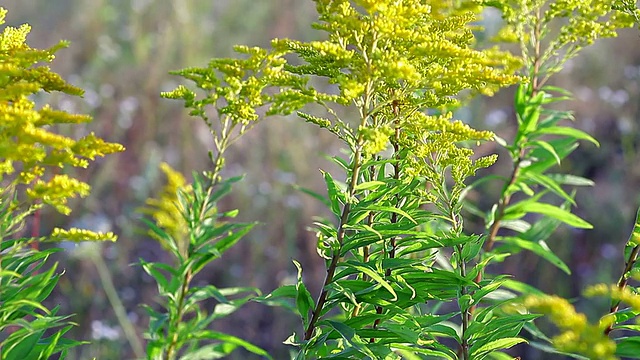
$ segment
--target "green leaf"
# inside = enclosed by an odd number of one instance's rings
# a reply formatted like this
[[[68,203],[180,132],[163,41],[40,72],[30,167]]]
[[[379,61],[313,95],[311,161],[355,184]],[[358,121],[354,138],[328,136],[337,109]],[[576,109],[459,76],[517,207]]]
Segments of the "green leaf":
[[[298,190],[306,194],[323,203],[327,208],[331,208],[331,204],[329,200],[324,196],[318,193],[306,188],[300,186],[296,184],[293,185],[294,189]]]
[[[524,339],[516,337],[509,337],[495,340],[488,343],[472,351],[470,355],[472,359],[479,359],[496,350],[507,349],[511,347],[520,343],[526,343],[528,342]]]
[[[540,89],[548,93],[551,92],[556,92],[563,96],[568,97],[572,97],[573,95],[569,90],[563,89],[565,88],[549,85],[545,85]]]
[[[621,357],[633,359],[640,359],[640,336],[630,336],[632,337],[627,337],[616,339],[617,346],[616,349],[616,355]]]
[[[522,176],[526,179],[529,179],[543,186],[559,196],[574,205],[575,205],[574,199],[561,188],[559,184],[552,179],[543,174],[529,172],[525,170],[522,172]]]
[[[532,213],[537,213],[549,216],[571,226],[578,228],[591,229],[593,226],[579,217],[566,210],[550,204],[534,202],[526,200],[510,207],[505,211],[505,215],[509,214]]]
[[[490,294],[498,289],[507,280],[505,276],[501,278],[497,278],[490,280],[490,284],[482,285],[480,289],[476,291],[472,294],[472,302],[475,304],[479,303],[484,297]]]
[[[640,325],[626,324],[622,324],[624,325],[617,325],[613,326],[613,329],[629,330],[635,332],[640,332]]]
[[[394,213],[402,216],[406,218],[412,222],[412,223],[417,224],[417,222],[407,213],[403,210],[395,207],[389,206],[371,205],[365,207],[364,210],[368,210],[382,212]]]
[[[627,245],[630,246],[637,247],[635,246],[640,246],[640,207],[637,212],[635,223],[631,234],[628,240],[627,241]]]
[[[292,260],[297,269],[297,280],[295,288],[296,288],[296,306],[299,313],[303,321],[305,328],[307,327],[309,319],[309,313],[313,308],[315,303],[310,293],[307,289],[303,281],[302,276],[302,268],[301,264],[297,260]]]
[[[562,185],[579,186],[593,186],[596,184],[591,180],[583,177],[567,174],[546,174],[547,178],[548,177],[557,183]]]
[[[21,338],[11,346],[4,348],[1,355],[3,360],[20,360],[38,358],[38,355],[35,350],[36,345],[44,333],[44,329],[39,331],[35,332]]]
[[[369,190],[373,190],[383,185],[385,185],[385,182],[379,181],[367,181],[369,182],[364,182],[357,185],[354,189],[354,191]]]
[[[553,354],[558,354],[567,356],[575,359],[584,360],[593,360],[595,359],[590,359],[586,357],[575,354],[563,352],[556,349],[552,346],[545,343],[535,342],[530,342],[530,346],[534,348],[538,349],[546,353]]]
[[[234,350],[237,348],[237,345],[228,343],[215,343],[217,344],[212,344],[201,346],[194,351],[188,352],[179,359],[181,360],[202,360],[221,359],[227,356]]]
[[[535,146],[545,150],[546,151],[552,155],[558,165],[561,163],[561,158],[560,156],[552,144],[546,141],[539,140],[535,140],[527,143],[527,145]]]
[[[297,291],[295,285],[285,285],[275,289],[275,290],[268,294],[254,298],[251,300],[270,306],[278,306],[286,308],[292,311],[298,311],[290,303],[296,299]]]
[[[541,148],[534,148],[529,154],[528,158],[537,160],[531,162],[529,165],[521,167],[535,173],[543,173],[553,166],[557,164],[556,158],[548,156],[549,152]],[[562,138],[558,139],[554,139],[547,141],[554,148],[560,159],[563,159],[573,152],[579,145],[574,139],[566,138]]]
[[[153,277],[157,284],[158,290],[161,295],[168,293],[166,292],[173,293],[178,288],[170,285],[178,284],[173,282],[169,282],[166,276],[160,270],[167,271],[172,277],[176,277],[178,275],[172,267],[166,264],[159,263],[147,262],[143,259],[138,260],[142,266],[143,270],[148,274]]]
[[[350,268],[360,271],[368,276],[387,290],[393,297],[390,301],[394,301],[398,299],[398,297],[395,291],[390,284],[385,281],[376,271],[365,264],[354,261],[348,261],[343,264]]]
[[[502,352],[499,352],[495,351],[497,352],[492,352],[489,354],[489,358],[493,360],[514,360],[518,359],[510,355]]]
[[[235,225],[240,228],[240,229],[220,239],[215,242],[215,247],[221,255],[234,245],[251,230],[258,223],[251,223],[249,224],[233,224]]]
[[[356,334],[355,330],[348,326],[343,323],[336,321],[328,320],[327,322],[334,330],[338,332],[343,339],[352,347],[356,349],[361,353],[368,356],[372,359],[377,359],[376,355],[369,349],[365,346],[365,342]]]
[[[536,133],[542,134],[559,135],[564,136],[568,136],[576,139],[589,141],[598,147],[600,146],[599,142],[594,138],[585,132],[574,128],[569,127],[555,126],[537,129]]]
[[[257,355],[266,357],[268,360],[273,358],[263,349],[246,341],[235,336],[215,331],[210,330],[206,330],[199,333],[195,335],[196,338],[203,339],[219,340],[220,341],[242,347],[246,350],[252,353]]]
[[[530,251],[534,253],[548,261],[552,264],[560,269],[567,274],[571,274],[569,267],[559,258],[555,254],[548,246],[545,241],[541,240],[537,241],[533,241],[521,239],[517,237],[502,237],[500,241],[504,243],[516,246]]]
[[[211,285],[204,286],[193,288],[188,292],[189,296],[186,302],[185,301],[185,306],[188,306],[204,300],[213,298],[220,303],[228,304],[229,301],[215,285]]]
[[[322,171],[323,176],[327,187],[329,201],[331,205],[330,209],[337,218],[341,218],[342,206],[346,202],[344,195],[335,182],[333,178],[329,172]]]
[[[520,282],[516,280],[508,279],[503,284],[504,287],[517,292],[523,295],[546,295],[545,293],[534,287],[530,285]]]

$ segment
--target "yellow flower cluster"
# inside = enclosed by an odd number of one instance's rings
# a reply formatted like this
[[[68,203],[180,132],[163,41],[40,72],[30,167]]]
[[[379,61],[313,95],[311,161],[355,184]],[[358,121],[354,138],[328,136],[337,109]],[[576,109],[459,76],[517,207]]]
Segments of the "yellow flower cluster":
[[[273,51],[268,51],[259,47],[235,46],[234,50],[245,57],[244,59],[212,59],[206,68],[189,68],[173,72],[173,74],[182,76],[194,82],[198,88],[206,91],[206,95],[200,98],[196,92],[182,85],[169,92],[162,92],[161,97],[184,100],[186,108],[191,109],[190,115],[202,118],[212,131],[215,127],[209,118],[208,107],[216,111],[219,119],[228,118],[233,126],[239,125],[244,129],[259,119],[257,108],[268,106],[267,115],[291,113],[316,98],[314,90],[292,91],[287,88],[303,89],[304,81],[285,70],[283,54],[289,53],[287,41],[275,40],[272,43]],[[268,91],[272,87],[281,87],[279,92]]]
[[[41,62],[49,62],[53,60],[55,51],[67,45],[64,41],[49,49],[43,50],[33,49],[26,44],[26,39],[31,27],[27,23],[17,28],[7,26],[0,32],[0,180],[6,180],[13,185],[20,183],[26,185],[26,192],[30,200],[34,203],[41,201],[52,206],[61,213],[67,214],[71,211],[67,204],[67,198],[89,195],[89,185],[64,175],[53,176],[47,181],[47,167],[88,167],[88,161],[96,157],[125,150],[121,145],[105,142],[92,134],[78,141],[52,132],[51,125],[83,123],[92,120],[89,116],[72,114],[52,109],[47,105],[38,110],[30,97],[40,91],[58,91],[73,95],[81,95],[83,91],[67,83],[58,75],[45,66],[36,66]],[[0,7],[0,24],[3,24],[7,11]],[[6,178],[15,172],[17,167],[21,172],[14,178]]]
[[[155,239],[166,249],[170,247],[167,241],[174,241],[182,255],[186,249],[189,239],[187,239],[187,224],[183,214],[185,209],[181,208],[178,199],[178,192],[192,193],[192,189],[182,174],[174,169],[166,163],[162,163],[160,167],[167,179],[166,185],[164,186],[159,198],[151,198],[146,201],[147,207],[141,209],[141,212],[151,216],[157,226],[165,231],[171,238],[171,240],[166,239],[149,230],[149,235]]]
[[[473,176],[478,169],[490,166],[497,160],[497,156],[493,155],[480,158],[474,161],[471,158],[473,150],[459,146],[461,142],[491,140],[494,136],[493,132],[476,130],[458,120],[451,121],[452,114],[448,113],[438,116],[431,116],[417,112],[403,120],[402,127],[403,132],[401,136],[403,145],[411,149],[416,159],[413,168],[417,175],[424,175],[433,183],[442,183],[445,168],[450,168],[452,177],[454,181],[454,190],[463,188],[465,178]]]
[[[602,325],[594,325],[589,323],[585,315],[576,312],[574,307],[565,299],[557,296],[543,295],[545,296],[531,295],[524,299],[523,305],[531,311],[546,315],[562,332],[551,339],[556,349],[567,352],[581,355],[590,359],[609,360],[619,359],[615,356],[616,345],[614,341],[610,339],[604,333]]]
[[[617,36],[617,29],[634,26],[634,13],[625,12],[619,5],[621,0],[498,0],[490,3],[502,10],[507,27],[495,38],[508,41],[519,40],[524,59],[529,60],[528,67],[532,67],[533,58],[544,63],[538,68],[544,68],[545,75],[549,75],[559,71],[567,60],[573,57],[583,48],[591,44],[597,39]],[[546,45],[541,47],[535,43]],[[538,38],[531,40],[531,36]]]
[[[640,313],[640,295],[634,292],[628,287],[621,289],[615,284],[608,285],[606,284],[599,284],[588,287],[584,292],[584,295],[588,297],[601,296],[608,296],[613,300],[623,302],[630,306],[636,312]],[[638,320],[640,323],[640,318]]]
[[[89,230],[73,228],[66,230],[58,228],[54,228],[51,235],[44,240],[54,242],[69,241],[73,242],[96,241],[109,241],[114,242],[117,240],[117,236],[112,232],[102,233],[104,232],[94,232]]]
[[[59,212],[63,214],[68,215],[71,211],[67,204],[69,198],[73,198],[77,196],[84,197],[88,196],[90,191],[90,186],[85,183],[66,175],[54,175],[49,181],[45,181],[38,179],[33,182],[31,187],[25,190],[27,195],[31,200],[40,200],[44,203],[54,207]]]
[[[389,137],[394,134],[394,130],[390,126],[387,125],[375,128],[367,127],[361,127],[360,130],[364,142],[363,147],[363,154],[368,157],[376,154],[386,149],[389,142]]]

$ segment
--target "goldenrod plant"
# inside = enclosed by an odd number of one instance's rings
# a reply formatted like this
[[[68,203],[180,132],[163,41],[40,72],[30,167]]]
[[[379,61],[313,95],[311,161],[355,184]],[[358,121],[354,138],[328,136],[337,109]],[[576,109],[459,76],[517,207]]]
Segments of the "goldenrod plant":
[[[302,88],[303,80],[284,70],[286,51],[237,46],[234,50],[245,58],[239,59],[213,59],[207,67],[185,69],[174,73],[194,83],[194,91],[183,84],[170,92],[161,94],[165,98],[182,100],[192,116],[199,118],[209,127],[214,147],[209,153],[211,168],[201,173],[194,172],[192,184],[188,184],[183,176],[165,163],[161,166],[168,179],[167,184],[159,199],[150,199],[144,212],[151,216],[154,221],[147,221],[152,235],[172,257],[172,264],[140,260],[143,269],[157,281],[161,310],[145,305],[150,320],[147,333],[147,359],[212,359],[225,357],[239,347],[255,354],[270,358],[266,351],[237,337],[209,329],[211,323],[234,312],[249,300],[259,295],[259,290],[251,287],[220,288],[213,284],[202,286],[193,285],[194,277],[213,261],[218,259],[257,224],[231,222],[238,215],[238,210],[223,210],[218,207],[219,200],[231,191],[231,187],[240,177],[225,178],[223,172],[226,150],[261,119],[260,110],[265,115],[287,114],[316,96],[314,90],[294,91]],[[214,309],[208,311],[204,301],[216,301]]]
[[[348,158],[334,158],[345,173],[339,177],[323,172],[327,185],[327,204],[336,219],[318,222],[318,251],[327,261],[327,276],[316,300],[303,282],[301,265],[297,263],[299,281],[258,299],[272,303],[291,297],[302,320],[302,331],[293,334],[286,342],[298,348],[295,359],[324,358],[380,358],[509,359],[502,350],[527,341],[520,332],[523,327],[552,345],[538,347],[594,359],[616,358],[616,343],[607,338],[602,325],[589,325],[566,300],[543,294],[501,274],[485,275],[485,267],[523,250],[531,251],[567,272],[568,268],[544,242],[560,224],[589,229],[591,225],[568,210],[575,202],[566,187],[592,184],[588,179],[550,172],[584,140],[598,145],[594,137],[560,122],[573,119],[571,113],[550,109],[547,105],[570,98],[568,91],[548,84],[549,79],[582,49],[600,38],[616,36],[617,29],[634,25],[634,18],[606,1],[489,1],[485,2],[409,1],[316,1],[320,22],[315,27],[328,33],[327,41],[306,43],[291,41],[285,44],[305,62],[289,68],[293,73],[323,77],[340,88],[332,100],[339,106],[355,106],[359,116],[353,122],[339,117],[336,107],[327,106],[327,115],[298,114],[305,120],[327,129],[343,141],[349,152]],[[486,234],[465,234],[462,206],[478,212],[464,197],[477,184],[465,185],[466,179],[495,161],[494,155],[472,160],[473,151],[465,145],[495,139],[492,133],[475,130],[451,118],[463,90],[489,95],[502,86],[518,83],[515,100],[518,130],[512,142],[496,138],[513,159],[513,172],[504,178],[502,194],[497,204],[486,213]],[[495,41],[516,40],[521,50],[516,58],[493,48],[481,51],[475,49],[471,29],[481,4],[502,10],[505,26]],[[532,320],[547,313],[564,333],[551,339],[540,335]],[[517,312],[503,311],[503,305],[521,301],[528,311]],[[500,288],[513,290],[512,296],[496,299],[495,291]],[[564,204],[555,205],[542,196],[555,193]],[[539,216],[533,225],[522,218],[531,213]],[[625,357],[635,340],[623,340]],[[505,236],[498,232],[506,227],[518,235]],[[518,203],[511,200],[516,192],[524,195]],[[325,98],[317,102],[326,106]]]
[[[156,238],[173,253],[177,267],[141,262],[146,271],[157,280],[166,313],[151,311],[149,357],[191,356],[200,350],[215,359],[240,346],[260,355],[259,349],[227,335],[205,331],[202,336],[188,337],[188,331],[209,325],[216,317],[191,304],[213,296],[221,307],[231,302],[214,288],[206,295],[189,285],[194,261],[202,265],[222,254],[200,255],[194,249],[236,243],[238,236],[229,241],[215,228],[227,225],[219,216],[207,221],[204,239],[195,235],[203,224],[195,220],[206,204],[214,215],[218,210],[208,196],[225,183],[219,178],[228,144],[251,127],[260,114],[287,114],[298,109],[297,116],[333,134],[343,144],[347,155],[332,158],[343,172],[321,172],[326,184],[327,196],[305,191],[322,200],[334,217],[316,221],[318,254],[326,260],[326,277],[318,295],[311,294],[303,278],[303,265],[294,260],[298,280],[253,300],[294,309],[302,324],[285,342],[294,347],[292,359],[511,359],[506,350],[531,339],[521,332],[525,327],[541,348],[581,358],[608,359],[632,352],[632,341],[609,340],[606,328],[614,323],[590,324],[567,300],[541,292],[503,274],[486,274],[486,267],[527,249],[569,273],[569,269],[544,242],[561,224],[588,229],[591,224],[570,212],[575,201],[569,187],[593,184],[588,179],[551,172],[583,141],[599,144],[589,134],[561,123],[573,114],[551,109],[547,105],[568,99],[571,93],[548,83],[564,64],[597,39],[616,36],[617,29],[634,25],[635,8],[606,1],[534,1],[315,0],[320,21],[313,26],[324,33],[324,40],[307,42],[284,39],[273,40],[271,50],[237,47],[245,60],[213,59],[207,68],[188,69],[178,72],[206,93],[202,99],[183,86],[163,96],[183,99],[192,114],[202,118],[214,134],[213,169],[180,192],[174,208],[166,208],[167,199],[151,201],[151,214],[160,226],[150,224]],[[486,233],[473,234],[465,232],[463,208],[483,213],[466,199],[467,193],[492,177],[467,185],[466,180],[496,161],[496,155],[474,157],[473,144],[494,140],[507,149],[513,163],[512,173],[505,178],[500,199],[486,214]],[[515,104],[518,132],[510,142],[456,120],[453,112],[474,95],[492,95],[502,87],[517,85]],[[488,5],[502,10],[505,25],[494,41],[514,40],[521,50],[515,56],[496,47],[479,48],[473,31],[481,31],[476,22]],[[563,333],[550,339],[537,329],[533,320],[547,314]],[[587,289],[586,296],[608,294],[619,301],[635,299],[627,286],[616,286],[618,290]],[[318,78],[332,86],[327,92],[313,86]],[[546,194],[558,195],[561,205],[547,200]],[[320,105],[321,112],[309,112],[307,104]],[[196,346],[205,339],[214,340],[212,345]],[[500,229],[510,229],[515,235],[504,236]],[[195,320],[184,320],[183,316],[191,311]],[[615,343],[624,344],[622,352]]]
[[[569,274],[569,268],[546,242],[560,226],[588,229],[593,226],[573,213],[575,187],[593,185],[590,179],[560,173],[557,167],[582,143],[598,146],[593,136],[566,124],[574,114],[553,107],[572,96],[567,90],[550,84],[570,59],[600,38],[615,37],[618,29],[637,25],[639,12],[631,1],[581,0],[314,0],[320,18],[314,25],[323,41],[272,40],[270,48],[235,46],[238,58],[212,59],[207,65],[173,72],[186,82],[161,96],[182,101],[192,116],[203,121],[211,133],[210,168],[193,172],[191,182],[168,164],[161,164],[168,185],[142,209],[150,234],[170,256],[167,262],[139,259],[140,266],[157,283],[157,303],[143,305],[150,319],[145,334],[147,359],[217,359],[242,354],[271,359],[267,351],[243,339],[214,329],[216,321],[233,313],[250,301],[291,309],[301,320],[285,343],[291,346],[291,359],[513,359],[510,348],[525,345],[579,359],[640,358],[638,266],[640,215],[625,248],[625,263],[617,285],[598,284],[584,289],[584,297],[605,296],[612,302],[603,317],[595,322],[578,312],[570,300],[539,290],[497,270],[504,259],[529,251]],[[5,29],[0,40],[0,169],[3,191],[0,201],[0,301],[1,359],[45,359],[80,343],[61,338],[71,325],[69,318],[41,305],[61,275],[43,263],[54,250],[40,251],[23,246],[35,240],[115,240],[115,234],[98,234],[78,229],[55,229],[48,237],[22,238],[24,220],[46,204],[67,215],[70,197],[88,195],[89,185],[51,170],[65,166],[84,167],[96,157],[123,150],[120,145],[107,143],[91,134],[77,141],[54,133],[55,125],[87,122],[89,117],[36,106],[30,96],[42,90],[82,94],[43,65],[64,43],[47,50],[34,50],[25,44],[29,26]],[[332,158],[338,171],[321,171],[327,194],[304,190],[325,204],[330,218],[316,218],[317,254],[325,261],[326,274],[316,294],[302,275],[305,265],[294,259],[295,280],[265,294],[255,288],[197,284],[197,278],[212,262],[224,261],[224,254],[258,224],[233,221],[239,213],[220,202],[242,177],[228,177],[225,161],[229,148],[259,122],[272,115],[295,116],[330,133],[343,145],[343,154]],[[489,96],[513,86],[516,132],[510,140],[457,120],[457,111],[475,96]],[[512,165],[507,175],[479,177],[477,172],[497,162],[496,154],[480,156],[473,150],[486,141],[503,147]],[[476,40],[483,11],[490,6],[502,12],[504,25],[489,46]],[[495,180],[502,189],[494,206],[483,210],[468,194]],[[484,219],[485,229],[473,233],[464,224],[475,214]],[[544,333],[535,321],[544,317],[557,327],[558,334]]]
[[[550,85],[553,76],[562,70],[567,62],[598,39],[617,36],[616,29],[633,26],[637,19],[635,4],[612,1],[491,1],[487,3],[502,10],[505,26],[495,40],[516,40],[525,64],[523,71],[526,81],[519,85],[514,102],[518,128],[511,142],[500,138],[498,143],[507,150],[512,162],[511,172],[504,177],[500,198],[485,216],[487,234],[480,260],[503,261],[506,256],[524,251],[533,252],[566,273],[570,273],[570,269],[549,247],[546,241],[562,222],[572,227],[590,229],[592,225],[570,212],[570,207],[576,205],[572,192],[567,192],[567,188],[594,185],[590,180],[572,175],[557,173],[554,167],[574,151],[580,141],[599,146],[598,141],[586,133],[562,123],[574,120],[573,112],[553,109],[551,104],[571,99],[571,93],[565,89]],[[536,339],[535,346],[593,359],[615,359],[616,355],[629,356],[628,348],[635,340],[615,339],[625,343],[617,353],[615,343],[606,337],[613,324],[601,325],[589,325],[584,314],[577,314],[566,300],[553,296],[546,297],[539,293],[531,294],[531,289],[513,279],[505,283],[506,287],[525,296],[524,304],[533,311],[548,315],[563,333],[550,339],[544,335]],[[633,268],[636,254],[627,247],[625,275]],[[535,338],[540,333],[532,323],[526,327]],[[619,300],[616,296],[610,312],[616,313]],[[628,274],[618,284],[620,291],[624,290]],[[480,271],[474,281],[479,282],[485,279]],[[553,201],[547,194],[555,195],[562,204]],[[587,295],[595,293],[592,289],[585,291]],[[627,317],[618,321],[628,321],[632,316]],[[624,309],[624,313],[629,314],[630,309]],[[637,355],[640,348],[634,348]]]
[[[82,95],[82,90],[69,84],[41,63],[52,62],[55,52],[68,45],[65,41],[45,50],[31,48],[25,41],[31,27],[26,24],[17,28],[5,26],[0,35],[0,274],[0,358],[9,360],[28,359],[47,359],[56,354],[63,357],[67,350],[81,342],[62,337],[71,328],[70,315],[58,315],[58,307],[50,309],[42,304],[55,287],[62,273],[57,267],[57,263],[46,265],[50,255],[60,250],[55,248],[39,251],[26,245],[44,241],[116,241],[114,233],[97,233],[82,229],[54,229],[51,235],[26,237],[24,233],[25,220],[47,205],[66,216],[71,212],[67,199],[87,196],[90,191],[89,185],[69,175],[57,173],[57,169],[72,167],[86,167],[97,157],[125,150],[121,145],[105,142],[92,133],[78,140],[72,139],[55,133],[56,126],[63,124],[78,124],[90,121],[90,117],[53,109],[48,105],[37,107],[32,96],[41,92],[60,92],[76,96]],[[0,24],[4,24],[7,11],[0,7]]]

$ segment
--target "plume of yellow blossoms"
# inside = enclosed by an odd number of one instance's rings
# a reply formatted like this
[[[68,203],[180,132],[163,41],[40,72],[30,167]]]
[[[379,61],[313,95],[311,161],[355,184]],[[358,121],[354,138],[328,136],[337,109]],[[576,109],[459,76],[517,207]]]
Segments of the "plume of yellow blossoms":
[[[179,200],[178,193],[191,194],[193,190],[192,186],[188,184],[186,180],[182,174],[174,169],[168,163],[162,163],[160,167],[167,179],[159,198],[151,198],[146,201],[146,207],[140,211],[152,217],[156,225],[166,233],[170,238],[168,239],[149,229],[149,235],[158,241],[163,248],[167,249],[175,245],[180,253],[185,255],[189,241],[187,231],[188,227],[184,216],[185,210]]]
[[[81,97],[83,90],[69,84],[47,66],[39,65],[53,60],[56,51],[69,45],[63,41],[48,49],[34,49],[27,45],[26,40],[31,28],[27,23],[19,27],[5,26],[0,33],[0,179],[3,196],[8,196],[10,191],[20,185],[20,189],[26,189],[14,201],[14,210],[19,211],[19,204],[26,205],[30,212],[44,204],[49,205],[67,216],[71,210],[68,205],[68,198],[88,196],[90,189],[89,185],[68,175],[50,175],[47,170],[69,166],[86,168],[96,157],[123,151],[124,147],[119,144],[106,142],[92,134],[77,140],[52,132],[56,125],[85,123],[91,121],[91,117],[87,115],[72,114],[54,109],[47,105],[38,109],[31,97],[41,91],[50,92],[56,91]],[[59,230],[54,231],[57,240],[115,240],[113,233],[97,234],[75,229],[67,231]],[[7,11],[0,7],[0,25],[4,24]]]
[[[532,295],[525,298],[523,305],[529,310],[544,314],[558,327],[561,333],[551,339],[553,343],[558,350],[570,353],[582,355],[590,359],[611,360],[619,359],[615,356],[616,346],[615,342],[604,334],[604,328],[602,324],[590,324],[584,314],[576,312],[574,306],[565,299],[557,296],[549,295]]]

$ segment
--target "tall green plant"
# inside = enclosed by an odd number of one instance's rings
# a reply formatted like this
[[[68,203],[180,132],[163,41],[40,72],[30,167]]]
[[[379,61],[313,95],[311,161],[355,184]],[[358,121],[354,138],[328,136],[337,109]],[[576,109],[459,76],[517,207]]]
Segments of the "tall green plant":
[[[164,311],[150,310],[149,358],[223,357],[239,345],[262,356],[266,353],[234,337],[207,330],[219,307],[237,309],[220,288],[191,286],[195,274],[235,243],[250,225],[240,223],[238,233],[219,230],[228,225],[215,204],[229,184],[220,178],[226,147],[259,119],[257,109],[263,107],[266,115],[285,114],[309,104],[321,105],[322,112],[297,112],[301,118],[330,132],[344,144],[347,156],[333,158],[341,172],[322,172],[328,195],[313,194],[324,202],[334,218],[316,221],[318,252],[326,261],[326,277],[317,297],[313,296],[303,278],[303,266],[296,260],[297,281],[254,299],[270,305],[287,305],[300,315],[301,327],[285,342],[295,347],[295,359],[335,358],[410,359],[434,358],[455,359],[510,359],[504,350],[527,341],[520,333],[523,328],[550,344],[549,351],[600,359],[613,358],[617,345],[606,337],[603,324],[592,324],[565,299],[546,295],[503,274],[485,274],[486,267],[522,250],[530,250],[567,272],[568,268],[544,243],[561,223],[585,229],[592,226],[568,210],[576,202],[563,186],[590,185],[589,179],[548,172],[574,150],[579,140],[598,142],[582,131],[559,124],[572,114],[551,109],[550,104],[570,98],[567,91],[547,84],[552,75],[561,70],[565,62],[598,38],[615,36],[615,29],[633,24],[629,16],[612,10],[612,4],[604,1],[503,1],[487,2],[467,1],[315,0],[320,20],[314,27],[326,33],[325,41],[273,40],[271,52],[257,48],[237,47],[246,59],[213,59],[207,68],[186,69],[178,73],[204,91],[204,98],[182,86],[165,96],[184,100],[192,115],[200,116],[213,132],[215,148],[210,154],[214,169],[186,188],[182,180],[165,194],[179,197],[150,202],[156,225],[150,224],[155,236],[174,257],[176,266],[142,261],[143,267],[157,281]],[[515,103],[518,131],[512,142],[497,139],[512,157],[513,170],[504,183],[499,201],[488,213],[486,234],[465,233],[463,212],[468,178],[497,160],[495,155],[477,158],[469,146],[496,138],[491,132],[476,130],[453,118],[452,112],[470,95],[492,94],[500,88],[517,83]],[[507,27],[501,35],[519,40],[522,55],[517,58],[496,48],[475,50],[474,22],[486,4],[502,9]],[[563,332],[550,340],[535,327],[532,320],[547,314]],[[636,299],[626,286],[604,292],[628,303]],[[310,80],[321,79],[334,87],[327,93],[319,92]],[[211,315],[197,303],[212,297],[218,304]],[[588,296],[603,294],[601,286],[587,289]],[[557,194],[562,204],[547,201],[546,194]],[[530,213],[540,217],[533,225],[523,219]],[[501,235],[501,227],[515,231],[516,235]],[[513,291],[497,293],[501,287]],[[520,192],[523,200],[513,201]]]
[[[67,350],[81,342],[63,338],[72,325],[68,316],[58,315],[58,307],[50,309],[42,304],[55,287],[61,275],[56,264],[47,265],[48,256],[60,249],[54,248],[42,251],[28,246],[44,241],[117,240],[113,233],[97,233],[80,229],[54,229],[51,235],[40,236],[36,228],[30,237],[24,235],[25,221],[47,204],[67,216],[71,211],[67,199],[90,194],[89,185],[65,174],[58,174],[56,169],[72,167],[87,167],[96,157],[125,150],[121,145],[105,142],[91,133],[78,141],[52,132],[60,124],[77,124],[91,121],[90,117],[52,109],[49,105],[38,108],[32,97],[41,92],[60,92],[72,95],[82,95],[82,90],[67,83],[58,75],[39,63],[52,61],[56,51],[68,44],[64,41],[49,49],[42,50],[30,48],[25,41],[31,27],[26,24],[18,28],[4,26],[0,38],[0,358],[10,360],[17,359],[47,359],[55,353],[63,358]],[[0,7],[0,25],[4,22],[7,11]]]
[[[200,118],[210,129],[214,147],[209,153],[212,168],[200,174],[195,171],[193,183],[188,185],[182,176],[164,163],[163,168],[169,181],[159,199],[150,199],[146,211],[155,221],[147,221],[152,235],[171,256],[173,264],[140,260],[142,267],[157,282],[161,309],[144,305],[150,317],[149,328],[145,335],[148,340],[147,359],[211,359],[224,357],[239,347],[256,354],[270,358],[265,351],[237,337],[211,330],[210,325],[216,320],[231,314],[252,298],[260,294],[259,290],[249,287],[220,288],[213,284],[198,286],[193,284],[194,279],[207,265],[218,259],[254,227],[256,223],[236,223],[229,221],[238,214],[237,210],[222,211],[218,206],[220,200],[231,191],[231,186],[241,178],[224,178],[225,153],[229,147],[257,123],[261,118],[257,109],[265,108],[266,116],[291,112],[300,102],[313,95],[286,91],[288,87],[300,88],[300,80],[283,70],[284,52],[237,46],[235,50],[246,58],[240,59],[214,59],[205,68],[189,68],[174,73],[193,82],[198,93],[182,85],[173,91],[161,94],[167,98],[182,100],[192,116]],[[216,302],[213,311],[208,311],[205,301]],[[274,93],[272,89],[277,85],[282,91]]]
[[[330,131],[342,141],[349,151],[349,157],[333,159],[344,171],[343,175],[324,173],[328,195],[325,201],[336,219],[318,222],[318,250],[327,262],[327,274],[319,296],[314,301],[303,280],[299,263],[297,284],[283,287],[262,298],[265,302],[292,296],[305,330],[287,340],[299,348],[297,359],[326,358],[398,358],[402,356],[477,359],[524,341],[517,336],[524,322],[536,316],[526,314],[503,317],[500,324],[491,323],[492,307],[472,318],[470,308],[505,282],[504,276],[477,283],[473,281],[490,260],[473,262],[484,242],[484,236],[464,233],[461,198],[465,179],[495,162],[495,155],[472,160],[473,151],[464,145],[494,138],[492,133],[473,129],[459,121],[451,121],[452,115],[447,110],[459,105],[458,95],[463,91],[489,94],[501,87],[521,80],[512,72],[521,65],[518,59],[494,49],[481,51],[473,49],[472,22],[481,8],[471,1],[458,4],[436,1],[316,1],[320,22],[315,26],[328,33],[328,41],[306,43],[288,41],[286,46],[305,61],[304,65],[288,67],[291,72],[324,77],[339,87],[340,93],[332,99],[338,106],[327,106],[330,118],[298,113],[306,120]],[[336,109],[340,106],[354,106],[358,115],[353,121],[340,118]]]
[[[595,139],[583,131],[563,125],[563,121],[574,120],[572,112],[553,109],[553,104],[570,99],[572,95],[566,89],[548,85],[553,76],[562,70],[567,61],[578,55],[580,51],[600,38],[614,37],[618,28],[634,26],[634,17],[615,9],[615,2],[607,1],[521,1],[488,2],[501,10],[506,25],[498,38],[517,40],[524,62],[524,75],[527,81],[518,87],[514,103],[517,121],[517,131],[511,142],[500,139],[500,145],[507,150],[512,162],[512,170],[504,179],[500,198],[486,215],[487,237],[480,260],[491,258],[502,262],[506,256],[524,251],[532,252],[569,274],[571,269],[545,243],[561,224],[589,229],[591,225],[570,212],[570,207],[576,205],[571,191],[567,193],[566,187],[594,185],[590,180],[572,175],[557,173],[555,167],[578,147],[578,142],[584,140],[600,146]],[[614,358],[616,346],[604,335],[602,325],[590,325],[583,314],[578,314],[566,300],[554,296],[548,297],[511,279],[505,286],[528,297],[523,300],[529,310],[547,314],[562,332],[552,339],[542,336],[540,347],[546,349],[550,340],[554,350],[600,359]],[[532,323],[528,327],[534,336],[539,335]],[[485,278],[481,271],[476,278],[477,283]],[[546,195],[556,195],[561,205]],[[587,290],[588,295],[594,290]]]

